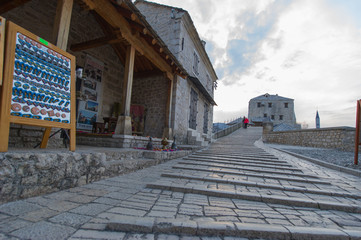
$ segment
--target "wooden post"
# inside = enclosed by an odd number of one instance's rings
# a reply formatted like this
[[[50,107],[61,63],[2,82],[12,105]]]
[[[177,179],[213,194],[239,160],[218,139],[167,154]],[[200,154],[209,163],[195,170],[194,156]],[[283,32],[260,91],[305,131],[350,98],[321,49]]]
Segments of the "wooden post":
[[[118,118],[118,120],[115,131],[115,134],[119,134],[130,135],[132,134],[131,120],[130,115],[130,110],[131,100],[132,88],[134,68],[135,52],[135,48],[131,45],[130,44],[127,48],[125,68],[123,84],[123,93],[121,107],[121,114]]]
[[[6,22],[5,18],[0,17],[0,88],[1,88],[3,80],[3,76],[4,54],[5,36],[5,26]]]
[[[355,147],[354,164],[357,165],[358,165],[358,155],[360,143],[360,127],[361,115],[360,117],[361,111],[361,100],[359,100],[357,101],[356,118],[356,123],[355,140]]]
[[[5,81],[5,78],[2,84],[0,98],[1,96],[0,105],[0,152],[4,152],[8,151],[8,147],[10,127],[10,110],[12,91],[12,81]],[[3,76],[12,75],[13,68],[7,66],[14,66],[14,61],[11,57],[11,50],[15,48],[15,41],[9,41],[5,50],[4,69]],[[8,33],[10,29],[7,29]]]
[[[166,108],[165,120],[165,124],[163,133],[163,137],[170,139],[172,138],[171,118],[172,109],[172,105],[173,89],[174,80],[170,80],[168,84],[168,92]]]
[[[135,48],[131,45],[127,47],[126,59],[124,77],[123,87],[122,106],[122,114],[125,116],[130,116],[130,108],[131,100],[132,88],[133,78],[134,68],[135,52]]]
[[[54,23],[53,36],[56,43],[56,46],[60,48],[65,51],[66,51],[69,33],[73,4],[73,0],[58,0],[58,2],[55,19]]]
[[[58,3],[55,17],[53,33],[54,39],[56,43],[56,46],[65,51],[66,51],[69,33],[71,18],[73,4],[73,0],[59,0]],[[40,147],[41,148],[46,148],[49,138],[52,127],[47,127],[45,130]],[[75,131],[75,127],[74,130],[71,130],[70,137],[70,151],[75,151],[75,132],[73,133],[71,132]],[[71,139],[74,134],[74,140]],[[72,122],[73,120],[72,116],[71,118]]]

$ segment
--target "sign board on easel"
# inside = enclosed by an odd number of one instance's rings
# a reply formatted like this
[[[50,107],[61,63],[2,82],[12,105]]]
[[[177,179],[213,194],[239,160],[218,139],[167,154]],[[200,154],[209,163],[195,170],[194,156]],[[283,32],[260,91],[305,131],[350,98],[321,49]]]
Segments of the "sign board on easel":
[[[3,69],[4,57],[4,53],[5,35],[5,26],[6,22],[5,18],[1,17],[0,18],[0,68],[1,66],[0,73],[0,87],[2,86],[3,78]]]
[[[357,101],[356,118],[356,124],[355,141],[355,149],[354,164],[357,165],[358,165],[358,155],[360,143],[360,132],[361,122],[360,124],[361,118],[361,100],[359,100]]]
[[[1,98],[0,123],[0,152],[5,152],[8,148],[8,143],[10,123],[13,123],[43,127],[47,129],[44,135],[41,147],[46,147],[51,127],[67,129],[70,129],[70,150],[75,151],[75,57],[13,23],[8,21],[6,24],[6,39],[4,69],[4,75]]]

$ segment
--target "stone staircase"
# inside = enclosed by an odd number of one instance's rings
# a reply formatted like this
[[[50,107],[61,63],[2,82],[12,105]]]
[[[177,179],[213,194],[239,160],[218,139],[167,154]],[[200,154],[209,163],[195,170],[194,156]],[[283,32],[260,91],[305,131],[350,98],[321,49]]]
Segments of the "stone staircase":
[[[160,213],[158,208],[152,208],[140,218],[121,215],[117,215],[107,223],[107,229],[111,231],[128,231],[157,234],[172,234],[180,236],[216,236],[220,239],[246,238],[253,239],[352,239],[361,239],[361,194],[356,183],[359,179],[351,176],[339,176],[339,172],[314,172],[315,166],[290,158],[281,158],[253,145],[256,136],[236,136],[221,139],[208,148],[180,160],[168,171],[164,171],[159,180],[147,184],[147,188],[160,192],[155,206],[162,206]],[[175,199],[176,194],[182,194],[183,199]],[[172,203],[177,200],[177,204]]]

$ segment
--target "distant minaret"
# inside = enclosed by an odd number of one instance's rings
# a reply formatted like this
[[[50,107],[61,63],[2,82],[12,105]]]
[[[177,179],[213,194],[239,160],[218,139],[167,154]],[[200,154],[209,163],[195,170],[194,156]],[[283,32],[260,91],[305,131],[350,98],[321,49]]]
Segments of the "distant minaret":
[[[320,128],[320,119],[318,111],[316,113],[316,128]]]

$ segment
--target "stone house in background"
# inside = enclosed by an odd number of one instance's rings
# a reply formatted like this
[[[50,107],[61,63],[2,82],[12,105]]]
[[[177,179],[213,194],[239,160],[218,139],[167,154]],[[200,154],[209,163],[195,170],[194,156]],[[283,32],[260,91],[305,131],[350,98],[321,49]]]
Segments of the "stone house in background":
[[[147,140],[146,135],[159,138],[177,136],[177,144],[204,144],[204,140],[210,140],[212,132],[214,84],[217,77],[201,41],[188,13],[183,10],[139,1],[136,7],[130,0],[110,1],[69,0],[65,1],[47,0],[28,0],[22,1],[0,3],[0,15],[40,37],[56,45],[59,40],[56,35],[56,24],[63,24],[62,19],[58,19],[59,13],[63,18],[64,12],[68,13],[68,33],[63,49],[76,56],[76,66],[84,68],[90,58],[102,63],[102,79],[96,83],[101,87],[97,97],[98,106],[90,110],[98,110],[96,121],[102,123],[104,118],[116,117],[115,133],[109,135],[113,140],[111,147],[138,147],[135,140],[140,139],[143,145]],[[32,147],[42,139],[42,128],[11,124],[9,147]],[[130,115],[133,106],[140,106],[144,108],[143,131],[134,138],[133,120]],[[162,21],[153,22],[149,12],[144,10],[146,6],[163,10],[163,14],[155,10],[154,14],[162,14]],[[79,137],[77,132],[77,143],[100,146],[99,142],[85,136]],[[59,147],[63,144],[58,136],[51,140],[51,145]],[[160,31],[165,25],[169,33]],[[76,99],[80,102],[85,100]]]
[[[280,129],[281,130],[288,130],[297,128],[301,128],[296,122],[296,118],[294,108],[294,101],[293,99],[280,96],[278,94],[272,95],[267,93],[254,98],[252,98],[249,102],[248,117],[252,123],[258,126],[261,126],[263,122],[271,120],[274,125],[274,130]]]
[[[215,85],[218,78],[205,49],[205,41],[201,40],[188,12],[182,9],[141,0],[138,0],[134,3],[140,11],[162,39],[180,63],[189,74],[186,80],[179,77],[175,79],[173,87],[172,116],[171,120],[173,129],[173,134],[189,144],[206,144],[211,140],[213,123],[213,106],[215,105],[214,96]]]

